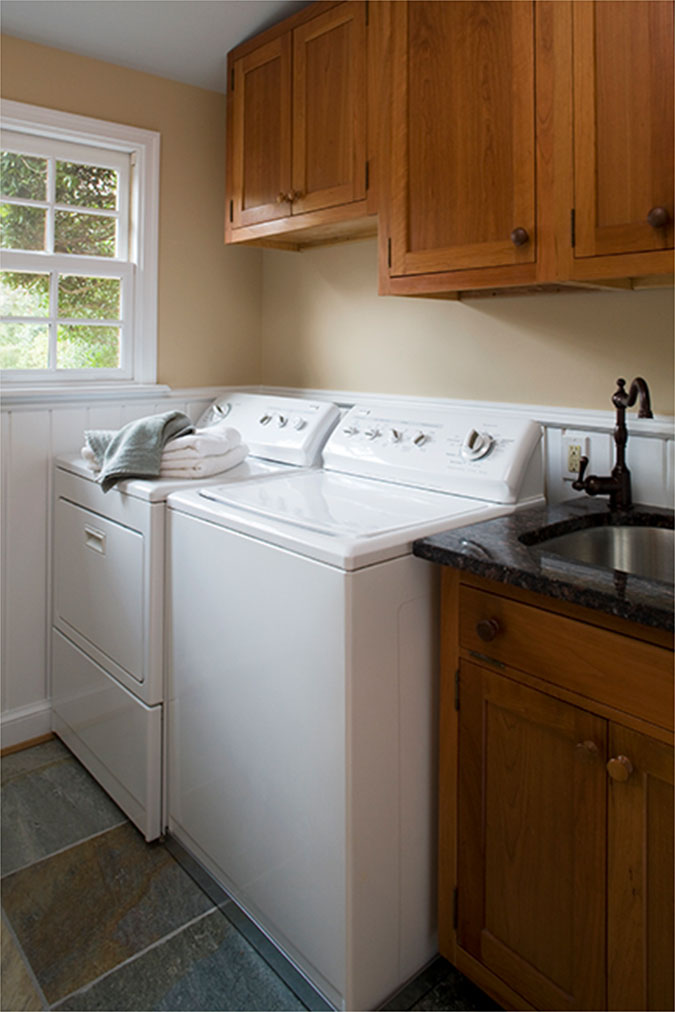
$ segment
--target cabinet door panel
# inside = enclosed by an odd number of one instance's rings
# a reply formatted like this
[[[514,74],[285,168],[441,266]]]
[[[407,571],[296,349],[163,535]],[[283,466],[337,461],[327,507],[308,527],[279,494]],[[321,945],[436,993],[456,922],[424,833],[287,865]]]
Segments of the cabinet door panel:
[[[668,249],[673,243],[673,0],[601,0],[578,0],[573,5],[575,156],[576,257]],[[671,221],[667,227],[655,228],[648,224],[647,215],[654,206],[667,209]]]
[[[396,4],[393,114],[392,275],[527,263],[535,260],[534,5],[526,0],[502,2],[432,2]],[[525,228],[530,240],[516,247],[509,237],[514,228]]]
[[[608,883],[609,1010],[671,1010],[674,1006],[673,977],[673,813],[673,748],[635,731],[616,725],[610,725],[610,756],[626,756],[634,768],[626,782],[610,780],[608,819],[609,833]]]
[[[605,1009],[605,946],[604,935],[605,865],[605,756],[606,724],[602,719],[470,663],[461,664],[458,898],[458,943],[539,1009]]]
[[[233,107],[234,127],[232,135],[233,151],[232,222],[235,228],[287,216],[291,213],[291,202],[282,197],[290,191],[291,128],[290,123],[290,38],[286,35],[265,45],[237,61],[234,66],[234,86]]]
[[[293,203],[294,215],[365,198],[366,124],[366,86],[365,8],[362,2],[342,4],[296,29],[293,35],[293,189],[298,194]]]

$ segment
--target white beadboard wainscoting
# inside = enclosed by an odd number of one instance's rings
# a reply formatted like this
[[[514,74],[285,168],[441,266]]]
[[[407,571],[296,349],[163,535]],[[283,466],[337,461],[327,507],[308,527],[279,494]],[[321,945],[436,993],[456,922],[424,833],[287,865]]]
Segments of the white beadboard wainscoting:
[[[50,731],[49,684],[49,620],[51,605],[51,510],[54,456],[80,450],[85,429],[117,429],[128,422],[147,415],[178,409],[196,420],[222,388],[172,391],[159,387],[151,393],[114,398],[107,394],[66,394],[50,399],[46,395],[20,399],[6,392],[1,414],[2,495],[1,499],[2,613],[1,744],[6,748]]]
[[[69,394],[51,397],[36,394],[22,399],[8,395],[1,412],[2,496],[1,500],[2,610],[2,663],[1,728],[3,748],[28,740],[50,731],[49,676],[49,620],[51,605],[51,515],[53,458],[61,453],[77,451],[83,442],[83,430],[90,428],[115,429],[139,417],[176,408],[196,419],[214,398],[228,387],[175,390],[160,388],[115,397],[109,393]],[[507,408],[540,421],[545,429],[546,490],[549,500],[557,503],[574,495],[570,482],[562,479],[565,436],[588,440],[591,472],[608,475],[614,461],[613,437],[614,413],[508,404],[478,405],[474,402],[401,396],[402,405]],[[672,507],[675,466],[673,419],[636,420],[634,409],[628,411],[627,461],[633,477],[634,501]],[[330,400],[345,406],[358,402],[373,405],[393,397],[340,391],[250,387],[240,389]]]

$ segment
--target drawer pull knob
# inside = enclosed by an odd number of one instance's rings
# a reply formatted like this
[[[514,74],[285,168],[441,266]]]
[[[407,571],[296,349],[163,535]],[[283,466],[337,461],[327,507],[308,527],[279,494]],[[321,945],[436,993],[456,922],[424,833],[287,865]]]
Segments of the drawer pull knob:
[[[670,220],[670,215],[668,211],[665,207],[658,206],[651,208],[647,216],[647,223],[654,229],[666,227]]]
[[[529,233],[524,227],[515,227],[510,234],[510,239],[514,246],[519,247],[529,242]]]
[[[633,767],[629,758],[624,755],[620,755],[609,760],[606,767],[611,778],[616,781],[623,782],[627,781],[633,772]]]
[[[588,740],[577,743],[576,748],[581,751],[590,756],[596,756],[599,752],[598,746],[591,740]]]
[[[495,639],[497,635],[501,632],[501,627],[499,621],[495,618],[479,620],[476,625],[476,631],[479,638],[484,642],[489,642]]]

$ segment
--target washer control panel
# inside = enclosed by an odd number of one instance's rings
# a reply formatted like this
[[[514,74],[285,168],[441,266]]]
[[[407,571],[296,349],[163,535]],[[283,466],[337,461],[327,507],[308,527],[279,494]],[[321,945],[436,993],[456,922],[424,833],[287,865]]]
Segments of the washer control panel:
[[[338,420],[340,412],[335,403],[261,394],[232,393],[216,400],[198,421],[198,427],[204,427],[224,420],[240,432],[243,441],[249,448],[251,455],[294,465],[311,466],[319,462],[320,451],[326,439]]]
[[[327,442],[323,454],[324,468],[498,502],[515,502],[520,493],[523,477],[541,437],[541,428],[537,423],[518,414],[485,409],[451,408],[432,411],[413,408],[401,411],[400,403],[382,407],[353,407],[344,415]]]

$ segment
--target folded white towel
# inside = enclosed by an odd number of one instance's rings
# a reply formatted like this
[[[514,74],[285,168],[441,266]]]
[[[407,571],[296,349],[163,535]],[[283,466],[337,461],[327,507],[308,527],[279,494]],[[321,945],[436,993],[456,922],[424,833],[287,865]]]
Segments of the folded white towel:
[[[163,457],[160,469],[160,478],[182,478],[191,479],[201,478],[221,473],[234,467],[244,460],[248,453],[248,447],[244,444],[240,444],[223,454],[213,455],[195,460],[189,463],[183,463],[175,464]]]
[[[211,454],[205,457],[195,456],[184,457],[180,455],[172,457],[163,452],[160,467],[160,478],[183,478],[188,479],[205,477],[228,470],[240,463],[248,455],[248,447],[240,442],[235,446],[221,454]],[[98,473],[100,467],[96,457],[89,447],[85,445],[81,450],[81,455],[92,472]]]
[[[163,451],[163,459],[183,459],[187,460],[221,454],[241,444],[241,434],[235,429],[226,425],[224,421],[206,428],[196,429],[193,433],[173,439],[167,442]]]

